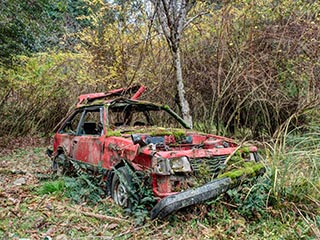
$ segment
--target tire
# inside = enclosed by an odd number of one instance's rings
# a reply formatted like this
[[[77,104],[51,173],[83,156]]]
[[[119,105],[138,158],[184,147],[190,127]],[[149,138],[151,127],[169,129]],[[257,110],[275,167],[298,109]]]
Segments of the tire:
[[[62,176],[66,174],[69,170],[68,168],[69,164],[67,157],[63,154],[59,154],[59,155],[55,157],[52,163],[52,171],[55,175],[60,176]]]
[[[116,170],[115,171],[113,175],[111,189],[111,195],[116,204],[117,204],[123,208],[125,208],[132,209],[133,205],[133,195],[132,197],[133,189],[132,178],[126,167],[121,167]]]

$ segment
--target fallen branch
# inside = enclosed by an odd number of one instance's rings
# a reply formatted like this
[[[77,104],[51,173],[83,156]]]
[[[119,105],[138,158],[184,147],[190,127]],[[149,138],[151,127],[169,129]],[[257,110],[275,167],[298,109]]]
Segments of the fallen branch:
[[[114,217],[100,214],[96,214],[82,211],[80,211],[80,213],[90,217],[92,217],[102,220],[108,220],[116,222],[129,222],[127,223],[131,222],[127,220],[126,219]]]
[[[92,217],[102,220],[107,220],[115,222],[125,222],[130,223],[130,221],[126,220],[126,219],[114,217],[106,215],[91,213],[92,212],[87,212],[80,210],[69,207],[66,207],[72,211],[75,211],[82,214],[86,216]]]

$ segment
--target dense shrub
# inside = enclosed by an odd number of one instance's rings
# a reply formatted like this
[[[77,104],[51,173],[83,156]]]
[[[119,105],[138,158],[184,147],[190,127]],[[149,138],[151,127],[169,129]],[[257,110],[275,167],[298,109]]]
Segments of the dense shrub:
[[[233,2],[218,5],[199,3],[191,14],[203,13],[186,28],[181,44],[187,98],[191,105],[195,126],[205,131],[243,135],[252,137],[271,136],[289,121],[293,127],[309,122],[306,110],[318,108],[320,85],[319,47],[320,42],[319,27],[318,2],[293,1],[247,1],[242,3]],[[149,87],[149,92],[143,95],[145,99],[168,104],[179,112],[179,107],[176,95],[176,88],[170,53],[163,38],[159,37],[158,29],[153,27],[154,23],[141,4],[125,3],[121,6],[98,2],[88,4],[84,1],[86,13],[76,12],[78,21],[82,21],[77,31],[63,36],[67,40],[76,39],[70,52],[48,51],[27,56],[16,56],[12,69],[0,65],[0,107],[1,135],[9,134],[22,135],[32,132],[42,132],[49,133],[75,102],[78,94],[129,86],[135,83],[141,83]],[[71,11],[69,7],[64,9],[66,14]]]

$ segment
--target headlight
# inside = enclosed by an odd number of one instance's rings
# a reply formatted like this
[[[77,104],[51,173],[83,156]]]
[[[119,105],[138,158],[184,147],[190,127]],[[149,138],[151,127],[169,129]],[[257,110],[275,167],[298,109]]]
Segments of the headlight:
[[[191,167],[187,157],[183,156],[184,157],[171,159],[171,169],[175,172],[192,172]]]
[[[168,175],[173,174],[176,172],[192,172],[191,167],[187,157],[183,156],[184,157],[170,159],[166,159],[156,156],[154,156],[153,161],[153,168],[155,173],[161,175]]]
[[[169,163],[169,159],[166,159],[158,157],[154,157],[153,162],[153,168],[155,173],[161,175],[170,175],[171,171],[171,168]]]

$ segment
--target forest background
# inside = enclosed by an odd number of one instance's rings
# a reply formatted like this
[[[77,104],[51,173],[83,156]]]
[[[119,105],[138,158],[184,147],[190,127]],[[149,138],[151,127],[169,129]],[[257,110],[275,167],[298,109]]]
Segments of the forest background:
[[[285,236],[319,237],[320,213],[320,182],[319,178],[320,146],[319,110],[320,74],[320,1],[261,0],[231,1],[195,1],[187,16],[187,24],[181,35],[180,46],[185,95],[190,107],[194,128],[206,132],[226,135],[240,140],[253,138],[262,150],[261,154],[268,168],[267,176],[257,189],[268,197],[261,199],[261,206],[242,205],[245,217],[257,217],[258,208],[267,214],[276,214],[283,223],[286,216],[294,222],[299,223],[293,233],[284,227]],[[4,150],[13,138],[24,136],[50,136],[54,128],[70,109],[80,94],[91,92],[105,92],[112,89],[140,84],[147,86],[149,90],[143,95],[143,99],[170,105],[177,113],[181,112],[172,54],[154,9],[153,1],[125,1],[81,0],[77,1],[55,0],[39,0],[35,1],[3,0],[0,4],[0,146]],[[285,207],[285,215],[280,210],[286,201],[293,204]],[[276,213],[269,207],[278,206]],[[247,194],[238,199],[249,199]]]

